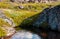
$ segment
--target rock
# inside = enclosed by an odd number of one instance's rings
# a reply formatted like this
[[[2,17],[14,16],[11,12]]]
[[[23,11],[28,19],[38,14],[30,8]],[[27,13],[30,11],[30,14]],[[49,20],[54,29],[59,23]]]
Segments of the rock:
[[[23,9],[25,7],[23,6],[18,6],[19,9]]]
[[[60,5],[57,5],[57,6],[50,8],[48,8],[44,9],[42,13],[41,12],[39,16],[37,16],[37,19],[33,22],[32,26],[34,26],[46,28],[51,28],[51,30],[56,30],[60,31]]]

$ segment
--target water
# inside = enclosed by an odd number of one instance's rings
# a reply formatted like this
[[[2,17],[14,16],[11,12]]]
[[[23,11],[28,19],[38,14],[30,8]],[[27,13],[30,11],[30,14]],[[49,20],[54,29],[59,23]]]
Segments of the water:
[[[21,30],[19,31],[12,36],[11,39],[43,39],[41,37],[36,34],[32,33],[29,31],[23,30]]]

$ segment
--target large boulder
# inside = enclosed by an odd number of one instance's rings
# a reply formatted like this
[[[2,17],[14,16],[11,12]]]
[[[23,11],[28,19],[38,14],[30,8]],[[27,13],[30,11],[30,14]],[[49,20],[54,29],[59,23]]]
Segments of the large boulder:
[[[52,8],[45,9],[36,20],[35,22],[34,20],[33,26],[37,26],[38,27],[39,26],[40,27],[47,25],[45,23],[49,24],[48,25],[48,28],[51,28],[51,30],[56,30],[60,31],[60,5],[58,5]],[[44,24],[45,24],[46,25],[44,25]]]

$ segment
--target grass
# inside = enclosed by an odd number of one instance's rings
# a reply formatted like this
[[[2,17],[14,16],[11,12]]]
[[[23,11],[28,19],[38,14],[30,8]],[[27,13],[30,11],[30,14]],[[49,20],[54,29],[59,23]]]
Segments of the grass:
[[[2,28],[2,26],[6,25],[7,26],[11,26],[9,24],[2,19],[0,17],[0,37],[7,35],[6,34],[6,33]]]
[[[0,26],[0,37],[1,37],[6,35],[6,33]]]
[[[5,26],[3,25],[10,26],[10,25],[1,18],[0,19],[0,26]]]
[[[13,13],[9,13],[9,11],[5,11],[5,15],[10,18],[12,18],[16,25],[16,26],[20,25],[23,20],[27,18],[36,14],[38,13],[30,11],[24,11],[24,13],[21,9],[21,11],[16,11],[12,10],[11,12]],[[18,22],[18,20],[19,20],[19,21]]]

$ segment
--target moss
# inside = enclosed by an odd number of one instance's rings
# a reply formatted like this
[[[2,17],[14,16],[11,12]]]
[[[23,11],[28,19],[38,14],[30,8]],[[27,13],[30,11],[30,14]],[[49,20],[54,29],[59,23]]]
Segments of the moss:
[[[1,18],[0,19],[0,26],[6,25],[7,26],[11,26]]]
[[[6,32],[0,27],[0,37],[5,36],[6,36]]]

